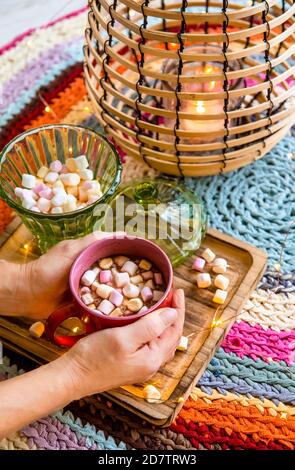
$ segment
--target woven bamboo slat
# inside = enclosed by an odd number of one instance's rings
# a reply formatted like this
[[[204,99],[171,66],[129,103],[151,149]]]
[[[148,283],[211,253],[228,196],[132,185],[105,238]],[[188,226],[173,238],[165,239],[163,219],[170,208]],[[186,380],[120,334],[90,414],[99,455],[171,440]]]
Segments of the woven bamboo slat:
[[[239,0],[180,0],[90,0],[84,52],[85,58],[84,70],[87,89],[98,118],[110,139],[129,155],[137,159],[143,159],[150,167],[165,173],[183,176],[202,176],[231,171],[261,158],[284,136],[295,121],[294,95],[295,91],[295,5],[292,0],[252,0],[246,3]]]

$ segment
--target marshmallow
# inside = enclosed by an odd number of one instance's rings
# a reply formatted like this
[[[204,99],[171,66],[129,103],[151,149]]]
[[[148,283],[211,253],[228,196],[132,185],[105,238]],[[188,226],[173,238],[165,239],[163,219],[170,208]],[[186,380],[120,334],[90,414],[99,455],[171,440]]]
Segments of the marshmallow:
[[[65,164],[66,162],[66,168],[67,168],[69,172],[75,172],[77,169],[76,165],[75,160],[74,158],[67,158]]]
[[[199,288],[208,288],[211,284],[211,277],[209,273],[198,273],[196,277],[196,281]]]
[[[44,198],[50,200],[52,199],[53,195],[53,194],[52,190],[48,187],[45,187],[47,188],[43,190],[39,193],[39,197],[42,198]]]
[[[148,307],[144,305],[139,311],[138,313],[143,313],[147,311],[148,311]]]
[[[122,312],[120,308],[115,308],[110,314],[109,316],[112,317],[120,317],[122,316]]]
[[[68,195],[72,195],[76,197],[77,199],[78,195],[78,186],[71,186],[67,188],[67,191]]]
[[[82,180],[91,180],[89,181],[93,180],[94,175],[92,170],[88,169],[81,169],[80,171],[79,169],[79,174]]]
[[[50,212],[52,214],[60,214],[64,212],[62,208],[63,207],[55,206],[57,207],[53,207]]]
[[[143,281],[143,279],[141,275],[137,275],[132,277],[131,276],[130,281],[131,283],[136,285],[142,283]]]
[[[137,312],[143,307],[143,303],[141,299],[139,298],[133,298],[129,300],[128,301],[126,305],[129,311],[130,310],[132,312]]]
[[[35,187],[36,185],[36,178],[34,175],[28,174],[23,174],[22,177],[22,185],[24,188],[31,189]]]
[[[42,211],[40,212],[48,213],[51,207],[51,201],[45,198],[40,197],[38,201],[37,202],[37,207]]]
[[[86,190],[85,190],[81,187],[78,188],[78,193],[79,201],[82,202],[87,202],[88,200],[88,195]]]
[[[75,163],[76,169],[81,170],[87,169],[89,166],[89,164],[86,156],[85,155],[81,155],[73,159]]]
[[[38,196],[33,190],[23,189],[22,192],[22,198],[33,198],[35,200],[39,199],[38,198]]]
[[[215,279],[214,281],[214,285],[218,288],[222,290],[227,290],[227,289],[229,285],[229,279],[221,274],[218,274]]]
[[[188,347],[188,337],[184,336],[181,336],[179,343],[177,347],[177,350],[182,351],[186,351]]]
[[[60,177],[61,180],[65,186],[75,186],[79,185],[80,181],[80,176],[76,173],[70,173],[66,174],[61,174]]]
[[[52,186],[52,191],[53,189],[54,194],[56,194],[56,190],[62,189],[65,190],[65,188],[61,180],[59,178]]]
[[[122,294],[116,290],[112,290],[112,291],[109,298],[110,302],[116,306],[117,307],[119,307],[123,302],[124,298]]]
[[[144,302],[147,302],[153,299],[153,294],[152,290],[148,287],[146,285],[141,291],[141,296]]]
[[[29,210],[36,212],[41,213],[41,210],[36,206],[33,207]]]
[[[108,270],[112,267],[113,263],[113,262],[112,258],[108,257],[110,258],[102,258],[99,262],[99,266],[101,269],[105,269]]]
[[[110,296],[110,295],[114,289],[112,287],[105,284],[99,284],[99,285],[96,290],[96,294],[100,297],[104,299],[108,299]]]
[[[77,206],[77,200],[75,196],[71,194],[68,194],[67,196],[67,200],[65,204],[64,205],[64,210],[67,212],[71,212],[76,210]]]
[[[162,274],[158,272],[156,273],[154,273],[154,279],[156,284],[158,285],[162,285],[163,283]]]
[[[145,270],[145,271],[149,271],[151,269],[152,265],[152,263],[151,262],[144,259],[142,259],[139,264],[139,268]]]
[[[114,310],[114,306],[111,302],[107,300],[103,300],[99,305],[98,307],[100,312],[106,315],[108,315]]]
[[[54,206],[56,206],[60,207],[64,205],[68,202],[68,196],[66,192],[62,190],[59,190],[51,200],[51,204]]]
[[[122,267],[124,264],[124,263],[128,261],[128,258],[124,256],[123,256],[119,255],[121,256],[116,256],[114,259],[114,260],[118,267]]]
[[[143,392],[143,397],[150,403],[155,403],[161,400],[161,395],[160,391],[154,386],[152,385],[148,385],[144,387]]]
[[[205,260],[203,258],[197,257],[196,258],[193,263],[192,268],[193,269],[198,271],[202,271],[204,268],[205,264]]]
[[[87,293],[83,295],[82,294],[81,298],[85,305],[88,305],[93,303],[94,299],[92,295],[90,294],[92,293]]]
[[[30,335],[34,338],[40,338],[44,333],[45,329],[45,325],[40,321],[34,323],[30,326],[29,331]]]
[[[81,288],[80,293],[82,295],[89,293],[91,293],[91,291],[89,287],[85,286]]]
[[[147,272],[142,272],[141,274],[142,278],[146,281],[150,279],[153,279],[153,272],[151,271],[145,271]]]
[[[19,198],[22,199],[23,197],[23,188],[18,187],[17,186],[14,190],[15,195]]]
[[[47,184],[48,183],[52,184],[56,182],[59,176],[60,175],[56,172],[49,171],[45,177],[44,180]]]
[[[62,170],[63,165],[59,160],[55,160],[51,162],[50,166],[50,170],[54,172],[60,173],[61,169]]]
[[[112,272],[109,270],[101,270],[99,274],[99,279],[101,283],[105,284],[112,281]]]
[[[36,185],[33,190],[36,195],[39,195],[41,191],[43,191],[47,189],[47,187],[44,183],[40,183]]]
[[[41,179],[44,179],[47,174],[49,171],[49,169],[45,166],[41,166],[38,171],[37,173],[37,177]]]
[[[83,275],[81,278],[81,283],[86,286],[89,286],[95,281],[97,274],[94,270],[87,270]]]
[[[134,276],[136,273],[138,268],[137,264],[130,260],[129,260],[125,262],[121,269],[122,272],[126,272],[127,273],[131,276]]]
[[[203,258],[209,263],[210,263],[214,260],[216,255],[215,254],[211,249],[207,248],[202,252],[201,257],[202,255],[202,259]]]
[[[102,197],[97,195],[93,195],[89,197],[87,203],[87,205],[93,204],[99,200]]]
[[[222,289],[217,289],[215,293],[213,298],[213,302],[219,304],[224,304],[225,301],[227,297],[227,291],[221,290]]]
[[[155,285],[152,279],[149,279],[146,283],[145,281],[144,287],[148,287],[153,290],[155,289]]]
[[[138,287],[137,286],[130,283],[130,284],[125,285],[123,288],[123,294],[128,298],[134,298],[138,297],[138,296],[140,292]]]
[[[129,284],[130,278],[128,273],[114,273],[114,280],[117,287],[123,287],[127,284]]]
[[[216,258],[214,261],[213,266],[212,268],[213,272],[220,274],[224,274],[227,270],[227,262],[225,259],[221,258]]]

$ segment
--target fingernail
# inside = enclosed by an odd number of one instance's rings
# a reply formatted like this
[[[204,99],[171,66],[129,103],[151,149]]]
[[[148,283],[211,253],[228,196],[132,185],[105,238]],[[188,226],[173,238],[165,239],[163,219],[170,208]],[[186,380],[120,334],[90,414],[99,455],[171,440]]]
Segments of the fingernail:
[[[161,317],[167,325],[169,325],[175,321],[177,317],[177,310],[175,309],[169,308],[167,309],[163,309],[165,310],[161,311]]]

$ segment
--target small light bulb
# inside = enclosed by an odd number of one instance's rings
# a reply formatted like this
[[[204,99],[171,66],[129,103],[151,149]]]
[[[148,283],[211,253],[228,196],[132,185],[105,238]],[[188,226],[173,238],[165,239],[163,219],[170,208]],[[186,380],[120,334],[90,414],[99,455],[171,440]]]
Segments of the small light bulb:
[[[30,248],[30,245],[28,244],[24,244],[23,247],[26,252],[29,252]]]
[[[27,41],[27,45],[29,48],[32,47],[32,42],[33,41],[29,40]]]
[[[89,107],[87,106],[85,106],[84,109],[84,111],[89,111]]]
[[[274,269],[278,272],[282,271],[281,270],[281,265],[279,263],[275,263],[274,265]]]
[[[289,152],[287,155],[287,156],[289,160],[293,160],[294,159],[294,155],[293,152]]]
[[[45,107],[45,112],[49,113],[50,111],[50,107],[48,106]]]
[[[75,327],[71,330],[75,333],[77,333],[79,331],[79,327]]]

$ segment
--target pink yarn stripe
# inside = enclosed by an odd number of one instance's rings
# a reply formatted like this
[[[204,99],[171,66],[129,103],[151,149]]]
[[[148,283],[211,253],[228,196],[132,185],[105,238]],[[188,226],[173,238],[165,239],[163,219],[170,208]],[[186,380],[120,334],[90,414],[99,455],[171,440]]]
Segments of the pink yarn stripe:
[[[63,21],[64,20],[77,16],[85,11],[87,11],[88,7],[89,6],[84,6],[86,7],[81,8],[61,17],[44,25],[43,25],[39,28],[32,28],[21,34],[17,36],[11,41],[1,48],[0,49],[0,56],[15,46],[27,37],[31,35],[38,29],[45,29],[55,25],[56,24]]]
[[[261,359],[265,360],[284,361],[289,365],[295,360],[295,330],[277,332],[271,329],[264,330],[260,325],[252,326],[245,322],[241,321],[242,322],[235,323],[224,340],[222,346],[227,353],[233,352],[242,358],[247,355],[254,360]]]

